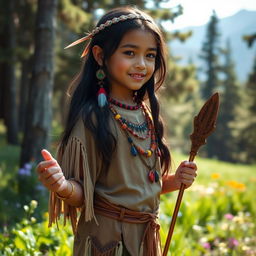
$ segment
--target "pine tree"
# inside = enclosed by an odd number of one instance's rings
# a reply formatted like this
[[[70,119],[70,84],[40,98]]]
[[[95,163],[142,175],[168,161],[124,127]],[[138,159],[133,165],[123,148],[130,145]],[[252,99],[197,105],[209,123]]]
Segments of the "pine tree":
[[[247,83],[245,89],[246,97],[246,101],[248,105],[248,111],[245,126],[242,130],[240,134],[240,141],[239,145],[241,150],[245,151],[245,161],[248,163],[255,163],[256,161],[256,153],[255,155],[256,149],[256,56],[255,56],[253,68],[252,72],[249,75]]]
[[[15,15],[15,0],[11,0],[9,1],[1,1],[0,4],[0,54],[1,57],[0,62],[0,75],[1,79],[0,86],[0,118],[4,118],[3,119],[7,129],[7,142],[11,144],[18,144],[18,135],[17,112],[17,108],[16,95],[17,89],[15,71],[16,57],[15,53],[16,49],[16,40]]]
[[[214,150],[217,157],[222,160],[227,161],[235,161],[238,153],[238,138],[236,134],[236,121],[238,113],[237,110],[240,105],[241,101],[239,90],[240,90],[237,80],[235,72],[235,66],[232,58],[231,45],[229,40],[227,40],[226,50],[222,52],[224,52],[224,61],[225,61],[223,69],[224,76],[223,85],[223,91],[221,95],[221,105],[219,113],[217,129],[215,135],[217,143],[215,148],[208,148],[212,151]],[[211,156],[214,152],[210,152]]]
[[[218,57],[220,53],[219,40],[220,34],[218,31],[218,19],[215,12],[213,12],[212,17],[211,15],[210,21],[207,27],[206,39],[202,47],[202,52],[200,56],[200,58],[204,61],[206,68],[205,72],[206,76],[206,80],[203,86],[201,91],[202,93],[202,98],[207,99],[215,92],[219,85],[219,80],[218,76],[219,70],[219,61]]]
[[[203,44],[202,49],[200,56],[204,63],[205,69],[202,70],[205,72],[206,80],[202,86],[201,91],[202,99],[206,100],[215,92],[219,89],[220,83],[219,75],[220,73],[220,69],[219,58],[221,51],[219,44],[220,33],[218,31],[218,20],[217,16],[215,12],[213,12],[207,27],[206,38]],[[218,134],[218,128],[217,131],[210,136],[207,141],[206,147],[204,149],[208,157],[216,157],[217,152],[219,147]]]
[[[21,70],[20,75],[17,80],[19,81],[18,86],[18,113],[19,131],[23,133],[25,128],[26,108],[28,101],[29,87],[29,83],[31,75],[31,67],[33,60],[34,38],[34,27],[36,11],[36,2],[32,2],[28,0],[22,1],[16,1],[16,5],[15,8],[17,13],[15,14],[17,18],[16,24],[17,28],[16,27],[17,45],[16,49],[17,55],[17,61],[19,64]]]

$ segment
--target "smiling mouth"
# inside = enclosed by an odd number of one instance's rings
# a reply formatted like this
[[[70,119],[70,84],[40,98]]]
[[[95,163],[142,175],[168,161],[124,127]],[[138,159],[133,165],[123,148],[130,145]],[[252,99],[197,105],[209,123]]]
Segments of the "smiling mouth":
[[[141,80],[146,76],[144,74],[140,74],[134,73],[136,74],[129,74],[131,77],[135,79]]]

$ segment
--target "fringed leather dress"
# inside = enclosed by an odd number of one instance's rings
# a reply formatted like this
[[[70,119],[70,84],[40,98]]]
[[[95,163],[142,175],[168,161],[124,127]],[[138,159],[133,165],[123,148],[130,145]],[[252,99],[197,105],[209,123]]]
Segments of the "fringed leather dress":
[[[71,206],[62,201],[56,197],[55,193],[50,193],[49,208],[49,224],[55,223],[63,212],[65,221],[70,219],[75,236],[74,241],[73,256],[117,256],[121,255],[144,256],[157,256],[161,255],[159,236],[159,227],[157,220],[161,189],[161,172],[159,159],[156,154],[150,157],[145,157],[145,161],[150,165],[154,165],[155,157],[157,159],[155,168],[159,174],[160,179],[155,182],[150,182],[148,176],[149,171],[142,162],[140,157],[134,156],[130,153],[130,143],[117,122],[112,118],[111,126],[118,142],[108,170],[104,169],[104,165],[95,144],[93,136],[85,126],[81,118],[74,127],[66,147],[62,150],[58,150],[57,159],[67,179],[73,179],[79,182],[83,186],[85,199],[83,207],[79,209]],[[139,110],[132,111],[124,109],[118,108],[118,112],[127,119],[139,124],[145,120],[143,113]],[[144,148],[150,147],[150,137],[144,140],[138,138],[134,138],[135,143]]]

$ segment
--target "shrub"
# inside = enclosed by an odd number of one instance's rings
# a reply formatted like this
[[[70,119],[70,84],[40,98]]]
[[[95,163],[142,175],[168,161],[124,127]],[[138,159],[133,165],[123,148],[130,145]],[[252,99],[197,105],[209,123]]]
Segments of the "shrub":
[[[37,201],[32,200],[29,205],[24,205],[25,217],[10,230],[5,226],[4,231],[0,236],[0,256],[41,256],[45,255],[50,256],[67,256],[71,255],[72,250],[73,238],[72,232],[70,226],[64,227],[60,224],[59,229],[56,227],[48,228],[48,215],[44,213],[44,218],[42,222],[39,223],[35,217],[33,216],[34,212],[37,207]]]

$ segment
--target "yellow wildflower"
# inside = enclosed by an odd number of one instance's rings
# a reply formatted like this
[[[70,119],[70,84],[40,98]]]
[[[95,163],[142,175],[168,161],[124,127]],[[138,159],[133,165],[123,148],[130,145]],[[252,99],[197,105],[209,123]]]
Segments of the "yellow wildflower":
[[[212,173],[211,176],[212,179],[216,179],[220,178],[220,174],[218,173]]]
[[[233,180],[229,181],[228,180],[227,184],[229,187],[239,190],[243,190],[241,191],[245,190],[246,187],[245,184],[237,182],[238,181],[231,181]]]

